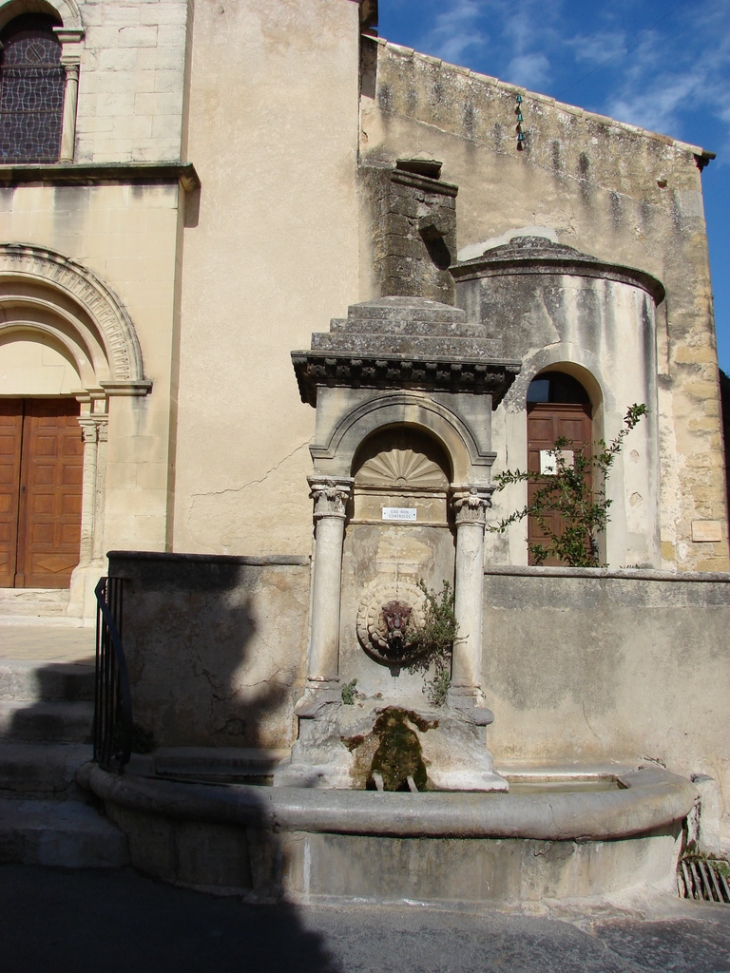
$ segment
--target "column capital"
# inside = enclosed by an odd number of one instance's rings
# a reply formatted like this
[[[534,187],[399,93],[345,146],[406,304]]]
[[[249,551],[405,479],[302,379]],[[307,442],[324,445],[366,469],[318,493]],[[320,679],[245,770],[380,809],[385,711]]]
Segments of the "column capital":
[[[77,59],[72,59],[66,60],[62,59],[61,63],[65,71],[66,77],[69,80],[79,81],[80,65],[80,61]]]
[[[310,498],[314,500],[314,519],[329,517],[344,519],[347,503],[352,495],[354,480],[350,477],[338,477],[318,476],[314,475],[307,478],[310,488]]]
[[[484,527],[486,523],[486,510],[491,507],[491,496],[495,487],[466,487],[453,490],[451,500],[455,516],[457,529],[461,524],[475,523]]]
[[[108,425],[108,415],[95,415],[83,414],[78,420],[82,430],[83,439],[84,443],[90,443],[103,442],[107,441]]]

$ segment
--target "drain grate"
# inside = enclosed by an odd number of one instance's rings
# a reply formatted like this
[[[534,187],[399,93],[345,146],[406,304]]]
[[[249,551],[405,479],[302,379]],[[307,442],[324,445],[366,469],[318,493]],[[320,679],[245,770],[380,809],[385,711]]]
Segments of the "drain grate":
[[[677,876],[678,890],[680,897],[690,899],[726,904],[730,904],[730,887],[728,883],[728,862],[689,858],[680,860]]]

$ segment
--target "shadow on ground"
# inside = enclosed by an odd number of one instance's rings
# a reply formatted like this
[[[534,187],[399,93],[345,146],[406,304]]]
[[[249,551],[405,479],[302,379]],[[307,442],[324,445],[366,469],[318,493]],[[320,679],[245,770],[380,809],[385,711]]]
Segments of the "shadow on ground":
[[[151,973],[155,971],[235,973],[468,973],[719,973],[730,970],[730,908],[669,901],[664,914],[650,919],[603,910],[599,917],[581,917],[578,923],[524,915],[446,913],[415,908],[350,906],[324,908],[246,905],[236,898],[220,898],[159,884],[128,871],[69,871],[7,865],[0,866],[0,935],[3,973],[32,973],[59,969],[67,973]]]

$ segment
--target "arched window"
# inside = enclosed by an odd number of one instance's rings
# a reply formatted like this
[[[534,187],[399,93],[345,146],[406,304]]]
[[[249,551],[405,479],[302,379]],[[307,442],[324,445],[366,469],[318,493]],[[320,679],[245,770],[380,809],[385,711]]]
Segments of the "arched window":
[[[550,451],[557,439],[564,437],[570,441],[571,445],[568,451],[582,450],[587,456],[591,456],[592,440],[592,403],[587,391],[579,381],[570,375],[556,371],[548,371],[540,374],[529,384],[527,396],[528,471],[542,473],[550,469],[552,462]],[[528,520],[528,545],[540,544],[545,537],[534,517],[530,516]],[[560,534],[564,526],[561,516],[555,513],[550,515],[551,529]],[[530,482],[528,486],[528,502],[532,501],[537,485]],[[558,565],[560,561],[550,558],[543,562],[547,565]],[[534,557],[530,553],[530,563],[535,563]]]
[[[60,157],[63,116],[65,73],[61,63],[61,45],[53,30],[57,24],[49,15],[27,14],[13,19],[0,33],[1,52],[0,57],[0,163],[56,162]]]

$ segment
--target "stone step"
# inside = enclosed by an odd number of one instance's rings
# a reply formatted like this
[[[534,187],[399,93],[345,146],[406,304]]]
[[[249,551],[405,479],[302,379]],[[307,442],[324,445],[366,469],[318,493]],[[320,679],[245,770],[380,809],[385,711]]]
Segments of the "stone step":
[[[82,663],[73,663],[39,662],[31,660],[0,659],[0,701],[21,701],[28,702],[51,701],[92,701],[94,697],[94,666]]]
[[[65,616],[68,610],[70,598],[70,589],[63,589],[0,588],[0,616],[22,618],[26,621],[33,618],[54,619]],[[79,625],[79,619],[74,619],[73,624]]]
[[[39,702],[5,701],[0,701],[0,735],[5,742],[87,743],[91,738],[93,719],[93,703],[84,701],[80,702]]]
[[[91,806],[79,801],[41,801],[0,799],[0,862],[29,864],[71,868],[121,867],[130,863],[125,835]]]
[[[0,796],[18,798],[44,798],[65,799],[79,795],[79,791],[75,782],[76,770],[92,758],[92,746],[84,744],[64,744],[58,745],[23,743],[3,743],[0,747]]]

